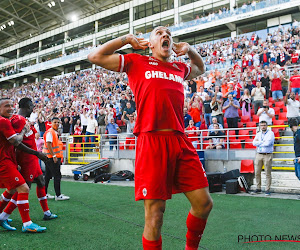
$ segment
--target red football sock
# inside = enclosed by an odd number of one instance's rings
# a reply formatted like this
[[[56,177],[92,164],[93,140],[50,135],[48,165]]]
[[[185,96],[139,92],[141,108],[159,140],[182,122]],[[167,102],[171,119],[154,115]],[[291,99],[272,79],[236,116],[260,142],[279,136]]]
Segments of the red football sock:
[[[12,212],[16,209],[17,205],[17,202],[18,192],[15,192],[15,193],[12,197],[10,201],[4,210],[5,213],[8,214],[12,214]]]
[[[45,212],[49,210],[47,200],[45,189],[45,187],[38,187],[37,185],[36,191],[38,199],[43,210],[43,212]]]
[[[9,202],[11,198],[13,195],[7,192],[7,190],[5,190],[1,196],[2,200],[0,202],[0,214]]]
[[[203,232],[205,228],[207,219],[204,219],[198,218],[194,216],[189,212],[186,223],[187,225],[188,230],[186,236],[186,246],[185,250],[194,250],[198,249],[199,243],[201,239]]]
[[[29,213],[29,206],[28,199],[29,193],[20,193],[18,194],[17,205],[19,210],[23,223],[30,221],[31,221]]]
[[[142,238],[143,248],[145,250],[161,250],[162,248],[162,240],[161,235],[159,239],[160,240],[154,241],[150,241],[145,238],[144,239],[144,235]]]

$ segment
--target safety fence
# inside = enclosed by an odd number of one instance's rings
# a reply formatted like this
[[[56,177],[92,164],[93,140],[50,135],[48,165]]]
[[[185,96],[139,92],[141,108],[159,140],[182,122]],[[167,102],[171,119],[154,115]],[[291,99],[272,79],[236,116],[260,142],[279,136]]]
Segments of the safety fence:
[[[134,159],[137,139],[133,134],[128,134],[123,133],[119,134],[113,134],[69,136],[67,140],[68,164],[85,164],[101,158],[113,158],[117,159],[128,158]],[[186,133],[189,139],[197,151],[212,150],[220,152],[221,150],[225,160],[229,160],[230,151],[237,150],[249,150],[249,155],[255,155],[256,147],[252,145],[256,134],[259,129],[256,127],[242,127],[240,128],[227,128],[215,130],[208,129],[202,130],[187,130]],[[275,133],[274,155],[273,162],[285,165],[284,167],[280,166],[274,166],[273,168],[281,170],[294,170],[292,163],[294,156],[293,144],[292,140],[293,136],[286,136],[284,135],[287,125],[274,125],[267,128]],[[212,134],[213,130],[215,132],[219,131],[224,134]]]

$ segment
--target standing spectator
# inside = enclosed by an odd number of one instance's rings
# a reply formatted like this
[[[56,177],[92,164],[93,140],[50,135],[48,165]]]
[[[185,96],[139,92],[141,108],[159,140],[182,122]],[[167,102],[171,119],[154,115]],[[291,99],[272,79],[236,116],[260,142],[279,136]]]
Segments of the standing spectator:
[[[123,93],[122,92],[120,102],[121,112],[123,113],[124,110],[126,106],[126,104],[128,101],[126,98],[125,94]]]
[[[98,130],[98,124],[95,118],[93,113],[91,112],[89,115],[88,119],[88,123],[86,131],[86,135],[95,135],[95,134]],[[90,137],[86,137],[86,142],[91,142],[91,143],[95,142],[95,136],[88,136]],[[92,148],[96,145],[92,144],[88,144],[87,147],[90,147]]]
[[[212,114],[211,113],[212,121],[214,117],[219,121],[217,122],[223,126],[223,120],[222,103],[222,98],[220,95],[218,99],[218,97],[216,93],[214,97],[213,97],[210,106],[211,104]]]
[[[243,96],[240,99],[240,103],[242,103],[242,116],[249,116],[249,117],[251,121],[251,97],[250,93],[248,89],[245,89]]]
[[[193,80],[189,80],[188,83],[188,85],[190,93],[190,97],[192,97],[194,94],[195,93],[197,92],[197,85],[195,81]]]
[[[233,97],[233,99],[237,100],[237,92],[238,91],[234,90],[232,83],[228,84],[229,88],[228,87],[228,91],[225,95],[225,98],[229,97],[227,96],[231,94]]]
[[[39,111],[38,116],[38,124],[40,137],[44,137],[43,136],[46,130],[45,121],[46,120],[44,115],[44,111]]]
[[[110,150],[113,150],[114,146],[115,146],[117,150],[117,136],[118,132],[121,132],[121,130],[117,124],[115,122],[114,118],[111,118],[109,122],[108,123],[107,116],[106,117],[106,125],[107,123],[106,129],[108,132],[110,148]]]
[[[189,113],[191,116],[194,122],[196,127],[200,127],[201,126],[202,114],[202,99],[198,97],[195,96],[197,95],[194,95],[191,100],[189,104]]]
[[[186,129],[186,133],[188,137],[192,144],[193,144],[194,148],[197,148],[198,142],[198,138],[199,132],[196,131],[200,128],[198,128],[194,125],[194,121],[192,120],[189,121],[189,125]]]
[[[211,114],[212,112],[210,104],[211,102],[210,98],[207,94],[207,96],[205,96],[205,101],[203,102],[204,110],[204,116],[205,122],[208,128],[210,126],[211,122]]]
[[[82,129],[82,134],[84,135],[86,134],[86,130],[88,123],[88,118],[86,113],[86,109],[83,107],[82,113],[80,114],[80,118],[83,130]]]
[[[81,143],[82,141],[82,136],[81,138],[82,132],[82,128],[80,119],[79,118],[76,122],[76,123],[74,127],[74,135],[75,135],[74,139],[74,143],[78,143],[77,142]]]
[[[280,102],[283,98],[281,82],[281,80],[278,74],[278,72],[274,72],[273,76],[270,78],[271,82],[271,86],[272,96],[274,101],[279,100]]]
[[[258,110],[257,114],[259,117],[259,122],[264,121],[266,121],[268,125],[272,125],[272,119],[275,115],[275,113],[274,109],[269,107],[269,104],[267,100],[264,100],[263,105],[263,107]]]
[[[266,92],[266,99],[268,99],[270,95],[270,79],[266,71],[264,71],[263,76],[260,81],[261,81],[261,86],[265,88]]]
[[[105,116],[106,116],[103,108],[102,107],[99,111],[97,118],[98,128],[99,128],[98,130],[98,134],[105,134],[106,126],[105,120]]]
[[[260,62],[263,66],[263,69],[265,66],[269,66],[270,62],[270,52],[267,51],[267,48],[264,48],[263,53],[260,54]]]
[[[290,124],[291,119],[295,119],[299,122],[298,123],[300,122],[300,116],[299,118],[300,112],[299,114],[300,102],[294,98],[296,97],[294,92],[291,92],[291,93],[288,91],[285,96],[284,101],[287,108],[287,113],[288,123]]]
[[[254,109],[255,114],[257,113],[258,109],[262,107],[266,92],[264,88],[262,87],[261,86],[261,82],[257,82],[256,87],[252,89],[251,96],[253,97]]]
[[[122,116],[121,119],[126,125],[127,131],[126,133],[128,134],[127,137],[134,137],[133,133],[135,124],[135,120],[134,113],[133,113],[128,116],[128,120],[125,119],[126,113],[126,111],[124,111]]]
[[[297,70],[296,69],[293,71],[293,75],[294,76],[290,77],[290,85],[292,92],[294,92],[296,95],[298,92],[298,96],[300,96],[300,76]]]
[[[224,144],[225,134],[221,131],[219,130],[220,128],[218,123],[215,123],[211,125],[213,125],[213,129],[209,134],[209,145],[205,148],[208,149],[223,149],[225,148]]]
[[[266,176],[266,186],[265,195],[270,196],[271,176],[272,165],[273,153],[275,137],[273,131],[269,130],[268,131],[267,125],[268,126],[266,121],[262,120],[259,124],[261,131],[257,133],[254,139],[253,144],[253,145],[257,147],[256,151],[255,164],[255,174],[256,184],[257,186],[255,192],[256,194],[261,192],[261,176],[262,166],[264,165]]]
[[[70,117],[63,117],[62,119],[61,117],[62,130],[63,128],[62,133],[70,133],[71,128],[71,124],[72,122]]]
[[[225,112],[224,116],[225,116],[227,120],[228,128],[238,128],[238,119],[239,117],[238,110],[240,107],[240,105],[238,101],[233,99],[233,97],[230,93],[228,96],[228,100],[224,102],[223,106],[223,110],[225,110]],[[236,130],[236,134],[238,134],[238,130]]]
[[[288,90],[289,80],[288,75],[287,75],[285,70],[283,70],[282,73],[281,78],[282,84],[282,88],[283,96],[285,96]]]
[[[186,129],[189,124],[189,121],[193,119],[192,118],[188,113],[188,109],[185,107],[183,108],[184,122],[184,126]]]
[[[47,194],[47,196],[50,196],[47,191],[50,180],[53,176],[54,178],[54,184],[55,194],[56,192],[55,200],[68,200],[71,198],[62,194],[61,193],[61,160],[63,157],[63,155],[59,148],[58,130],[60,121],[58,117],[53,117],[51,121],[52,123],[52,127],[44,133],[44,148],[43,152],[46,153],[46,154],[49,159],[46,163],[45,184],[45,190]]]

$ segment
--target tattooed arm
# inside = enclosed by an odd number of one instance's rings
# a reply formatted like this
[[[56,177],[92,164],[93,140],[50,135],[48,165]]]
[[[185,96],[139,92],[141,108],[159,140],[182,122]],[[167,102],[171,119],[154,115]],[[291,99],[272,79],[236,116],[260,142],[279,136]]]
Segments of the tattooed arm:
[[[101,45],[96,49],[88,55],[88,57],[89,61],[97,65],[112,71],[118,71],[119,65],[119,54],[114,54],[114,52],[122,47],[127,44],[131,44],[134,50],[135,49],[146,49],[148,46],[148,42],[142,38],[138,38],[131,34],[130,34],[115,39],[107,42],[105,44]]]

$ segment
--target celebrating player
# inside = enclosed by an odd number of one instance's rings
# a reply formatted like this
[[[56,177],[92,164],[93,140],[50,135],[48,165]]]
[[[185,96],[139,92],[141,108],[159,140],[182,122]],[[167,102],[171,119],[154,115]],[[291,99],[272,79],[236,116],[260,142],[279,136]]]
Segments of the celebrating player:
[[[138,38],[132,35],[126,35],[108,42],[99,47],[87,57],[91,62],[109,70],[127,73],[131,88],[136,98],[137,116],[134,133],[138,137],[136,151],[135,178],[135,200],[144,200],[145,214],[145,225],[143,235],[143,249],[162,249],[161,230],[166,202],[175,193],[184,193],[192,205],[187,218],[186,249],[197,249],[205,227],[208,216],[212,208],[212,200],[209,194],[207,178],[198,156],[193,146],[184,133],[184,122],[183,117],[184,95],[183,82],[188,79],[192,79],[204,73],[204,66],[201,56],[186,42],[174,43],[170,32],[166,27],[155,27],[150,36],[149,43],[142,38]],[[130,43],[134,49],[145,49],[149,47],[152,51],[152,56],[144,56],[137,54],[118,55],[113,52]],[[178,62],[168,62],[173,51],[179,56],[187,54],[191,61],[191,66]]]
[[[13,102],[7,98],[0,99],[0,177],[0,188],[6,188],[5,192],[1,195],[0,204],[0,213],[4,209],[16,191],[18,191],[17,204],[23,223],[22,232],[41,232],[46,230],[46,227],[41,227],[31,221],[29,213],[29,204],[28,202],[29,188],[24,179],[17,168],[14,146],[28,153],[34,154],[44,160],[46,159],[44,155],[27,147],[21,143],[25,134],[30,131],[29,125],[27,123],[18,135],[16,133],[13,128],[9,119],[13,114]],[[8,230],[16,230],[12,227],[7,223],[7,220],[2,220],[0,223],[1,226]]]
[[[57,218],[57,215],[51,213],[48,207],[47,199],[45,189],[45,181],[38,160],[36,156],[17,149],[16,156],[17,154],[17,163],[21,168],[21,174],[30,188],[33,181],[37,184],[36,192],[41,206],[44,212],[43,220],[49,220]],[[22,98],[19,102],[19,111],[18,115],[13,115],[11,118],[11,122],[14,129],[16,133],[20,133],[26,122],[25,118],[30,116],[33,111],[33,105],[32,101],[28,98]],[[29,132],[25,134],[22,143],[32,149],[36,151],[37,149],[35,139],[35,135],[37,132],[33,125],[31,126]],[[5,209],[0,215],[0,220],[7,220],[10,215],[14,210],[17,206],[16,201],[18,196],[18,192],[16,192],[11,199],[11,200]]]

